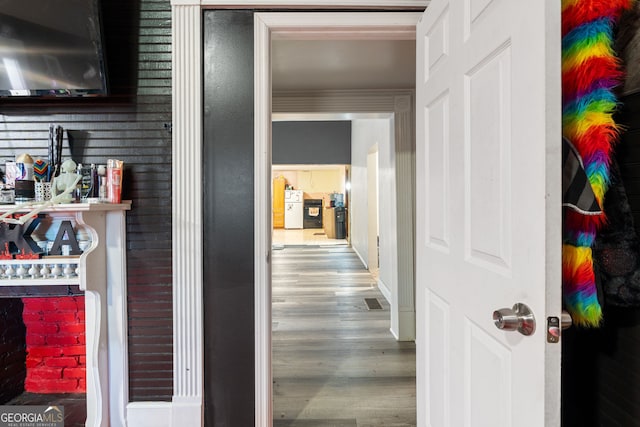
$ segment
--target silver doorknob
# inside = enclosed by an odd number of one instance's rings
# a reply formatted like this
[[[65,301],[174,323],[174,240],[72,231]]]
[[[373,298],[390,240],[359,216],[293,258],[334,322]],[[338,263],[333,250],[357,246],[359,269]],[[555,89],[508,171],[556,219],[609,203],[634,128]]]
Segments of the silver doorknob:
[[[507,331],[517,331],[526,336],[534,334],[536,324],[534,315],[533,314],[529,307],[521,303],[517,303],[511,308],[503,308],[493,312],[493,320],[497,328]]]

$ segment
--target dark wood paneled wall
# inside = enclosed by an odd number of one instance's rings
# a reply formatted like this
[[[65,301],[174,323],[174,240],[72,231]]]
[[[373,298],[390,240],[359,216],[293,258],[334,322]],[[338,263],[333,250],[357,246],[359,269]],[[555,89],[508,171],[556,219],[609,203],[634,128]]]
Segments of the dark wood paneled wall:
[[[33,156],[47,158],[46,146],[49,123],[61,124],[66,130],[64,155],[84,164],[104,164],[107,158],[117,158],[125,161],[124,191],[123,198],[132,200],[132,209],[127,215],[127,235],[130,395],[131,401],[152,400],[170,400],[172,393],[171,188],[171,12],[169,0],[102,0],[104,30],[111,95],[107,98],[86,100],[70,99],[16,101],[12,99],[0,99],[0,165],[26,151]]]

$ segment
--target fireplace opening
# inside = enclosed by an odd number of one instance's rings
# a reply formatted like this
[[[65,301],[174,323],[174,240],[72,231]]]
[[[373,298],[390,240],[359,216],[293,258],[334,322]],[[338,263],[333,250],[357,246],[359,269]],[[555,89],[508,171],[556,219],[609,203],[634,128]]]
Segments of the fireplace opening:
[[[86,399],[86,356],[84,296],[76,287],[64,287],[66,291],[64,295],[52,296],[0,297],[0,405],[49,405],[64,406],[65,426],[84,426],[87,414]],[[3,293],[6,295],[9,290],[5,288]]]

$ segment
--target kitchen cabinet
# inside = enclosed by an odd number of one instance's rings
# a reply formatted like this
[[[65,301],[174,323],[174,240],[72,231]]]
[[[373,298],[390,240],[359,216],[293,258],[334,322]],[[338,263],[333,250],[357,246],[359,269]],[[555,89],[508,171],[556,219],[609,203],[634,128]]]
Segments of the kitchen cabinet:
[[[279,176],[273,179],[273,199],[272,203],[273,217],[273,228],[284,228],[285,224],[285,179],[283,176]]]

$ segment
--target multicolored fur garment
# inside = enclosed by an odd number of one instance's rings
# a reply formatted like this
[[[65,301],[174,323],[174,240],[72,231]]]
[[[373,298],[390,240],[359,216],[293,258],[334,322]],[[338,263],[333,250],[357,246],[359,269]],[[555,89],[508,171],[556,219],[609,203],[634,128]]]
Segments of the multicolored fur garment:
[[[612,150],[618,135],[618,128],[612,117],[618,103],[613,90],[622,80],[622,72],[620,63],[613,50],[613,32],[620,15],[633,4],[633,0],[562,0],[562,74],[563,96],[563,134],[575,147],[583,161],[585,171],[599,206],[603,208],[605,195],[610,183],[610,165]],[[602,310],[597,293],[592,254],[592,247],[597,232],[605,221],[605,215],[585,215],[567,208],[565,215],[563,254],[563,292],[565,306],[576,325],[595,327],[600,325],[602,318]]]

